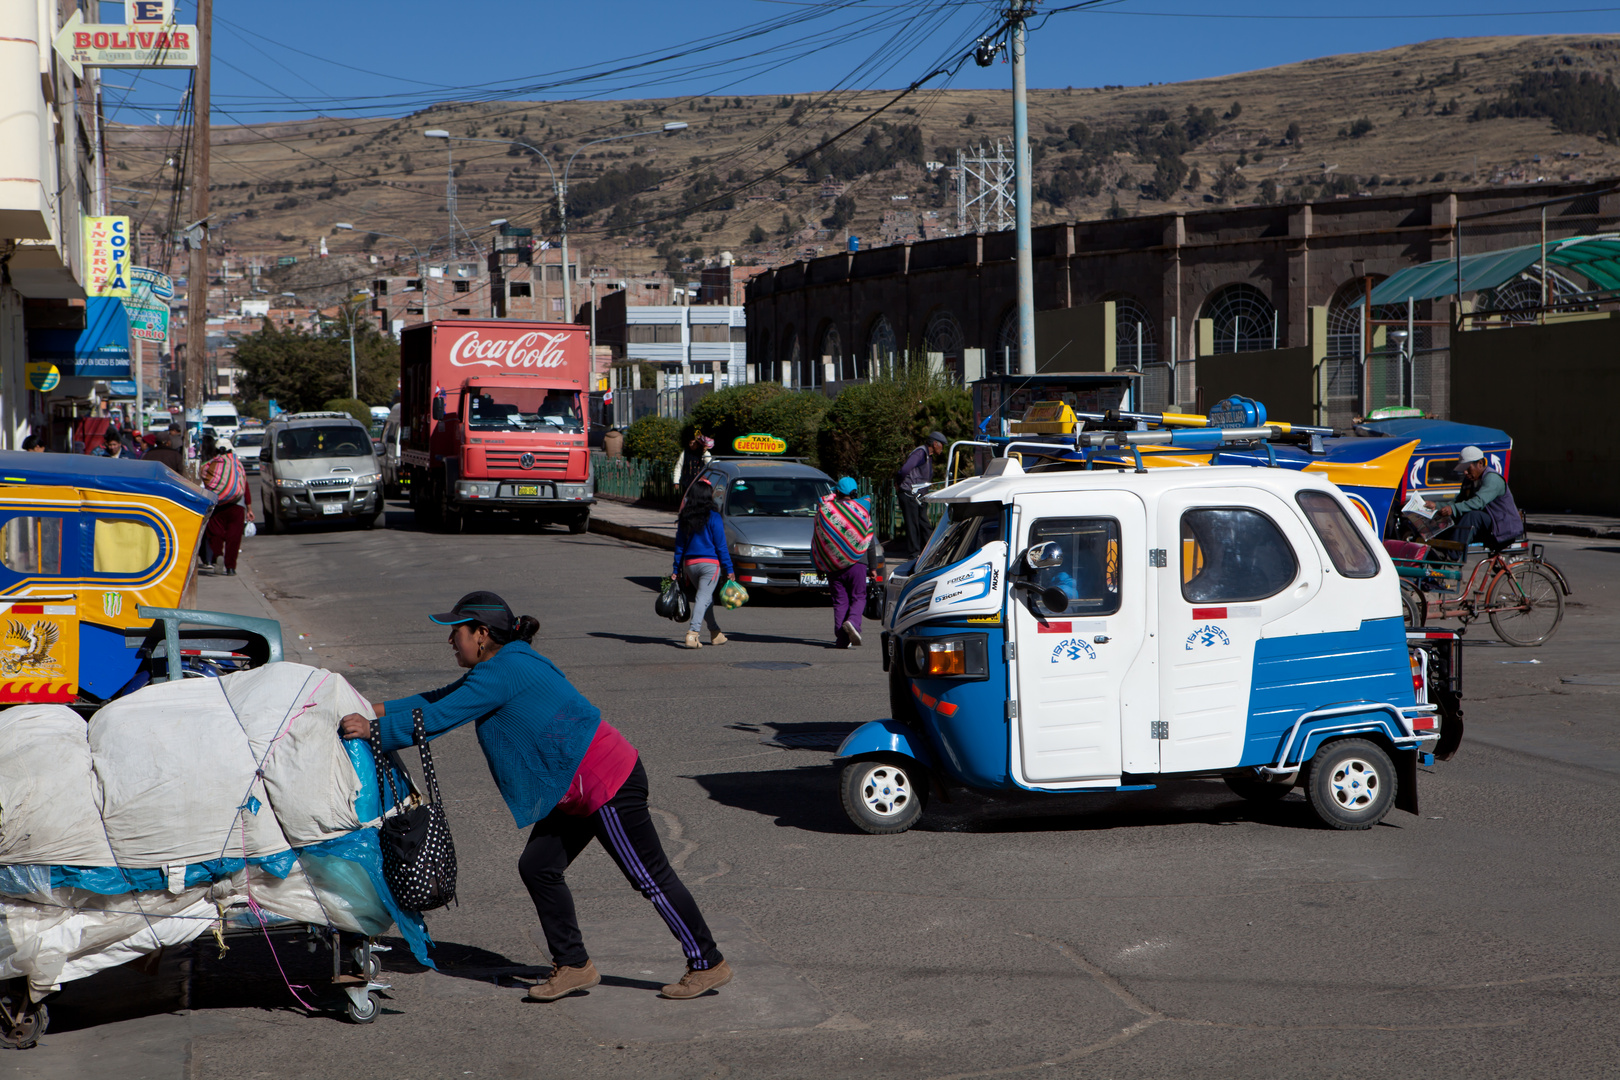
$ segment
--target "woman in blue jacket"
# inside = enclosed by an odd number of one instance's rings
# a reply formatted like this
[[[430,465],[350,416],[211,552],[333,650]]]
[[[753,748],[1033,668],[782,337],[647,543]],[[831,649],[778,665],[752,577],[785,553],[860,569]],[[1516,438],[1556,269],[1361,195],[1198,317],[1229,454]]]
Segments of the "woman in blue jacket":
[[[714,594],[722,582],[722,567],[726,579],[733,577],[733,568],[726,542],[723,520],[715,504],[712,483],[701,478],[691,485],[679,514],[672,574],[678,579],[682,577],[694,593],[689,628],[685,637],[685,648],[701,648],[699,632],[706,621],[711,635],[710,645],[720,645],[728,641],[719,627],[713,611]]]

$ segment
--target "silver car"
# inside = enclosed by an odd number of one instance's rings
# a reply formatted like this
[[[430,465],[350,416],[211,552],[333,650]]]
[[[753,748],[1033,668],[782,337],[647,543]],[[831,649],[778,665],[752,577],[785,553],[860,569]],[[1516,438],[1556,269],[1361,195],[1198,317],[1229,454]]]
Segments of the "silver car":
[[[749,590],[788,591],[828,588],[827,578],[812,563],[810,549],[818,500],[834,491],[832,479],[819,470],[799,462],[761,458],[712,460],[701,475],[713,485],[737,579]]]
[[[308,412],[281,415],[266,425],[260,463],[262,528],[266,534],[292,522],[318,520],[357,521],[369,529],[381,522],[384,511],[380,469],[367,427],[347,414],[338,412]]]

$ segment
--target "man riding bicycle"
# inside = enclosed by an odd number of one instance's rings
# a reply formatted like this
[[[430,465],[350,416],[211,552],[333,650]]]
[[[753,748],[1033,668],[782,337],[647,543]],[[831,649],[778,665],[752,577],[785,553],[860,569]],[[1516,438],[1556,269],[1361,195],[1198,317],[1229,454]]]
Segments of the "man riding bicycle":
[[[1448,538],[1462,545],[1461,555],[1466,555],[1467,545],[1477,537],[1497,547],[1519,538],[1524,532],[1523,520],[1504,478],[1489,467],[1481,448],[1469,445],[1462,450],[1456,471],[1464,477],[1458,498],[1448,505],[1438,506],[1437,515],[1454,519]],[[1435,509],[1436,503],[1426,502],[1426,508]]]

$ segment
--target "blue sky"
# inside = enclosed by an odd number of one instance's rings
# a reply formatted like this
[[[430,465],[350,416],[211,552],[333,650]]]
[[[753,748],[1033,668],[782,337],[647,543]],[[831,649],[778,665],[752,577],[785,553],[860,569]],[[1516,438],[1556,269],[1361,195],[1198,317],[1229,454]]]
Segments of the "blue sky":
[[[998,5],[984,0],[700,0],[677,5],[666,0],[556,0],[375,3],[286,0],[276,5],[217,4],[214,43],[215,123],[254,122],[325,115],[404,115],[431,101],[476,97],[543,99],[797,93],[833,87],[898,88],[960,56],[977,34],[995,25]],[[1042,0],[1030,50],[1030,86],[1055,87],[1180,81],[1256,69],[1335,53],[1368,51],[1441,37],[1620,32],[1620,6],[1523,0],[1369,0],[1361,5],[1235,0],[1221,5],[1180,0],[1127,0],[1088,10],[1055,12],[1074,0]],[[127,123],[171,122],[183,80],[174,73],[107,71],[112,118]],[[981,70],[970,61],[932,86],[1006,88],[1011,74],[1003,63]],[[121,5],[103,3],[102,22],[121,22]],[[192,2],[179,0],[181,22],[195,18]]]

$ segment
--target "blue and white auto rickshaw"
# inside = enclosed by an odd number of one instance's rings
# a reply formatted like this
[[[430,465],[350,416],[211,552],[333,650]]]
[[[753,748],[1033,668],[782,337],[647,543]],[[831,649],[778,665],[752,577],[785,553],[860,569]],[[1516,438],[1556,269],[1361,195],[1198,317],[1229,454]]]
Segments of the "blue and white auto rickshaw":
[[[1222,466],[1105,470],[1063,463],[1024,470],[1016,455],[995,458],[983,475],[954,483],[929,497],[945,506],[944,516],[910,572],[888,585],[882,635],[893,717],[861,725],[839,748],[842,802],[855,825],[870,833],[900,833],[918,821],[931,795],[956,785],[987,792],[1117,792],[1149,789],[1162,778],[1218,777],[1243,798],[1273,801],[1301,784],[1317,817],[1337,829],[1369,829],[1394,807],[1417,813],[1417,765],[1432,760],[1444,726],[1459,719],[1460,658],[1455,635],[1441,631],[1409,635],[1403,623],[1398,575],[1369,523],[1338,488],[1320,475],[1278,467]],[[1074,437],[1132,455],[1151,433],[1107,432]],[[1263,440],[1271,431],[1226,431],[1228,443]]]

